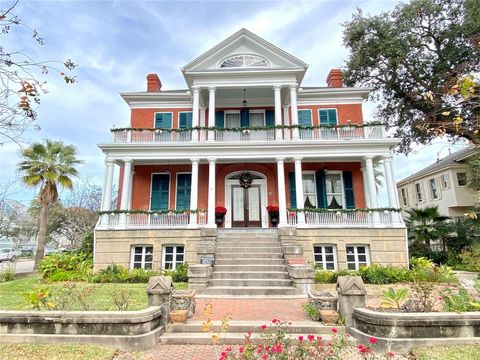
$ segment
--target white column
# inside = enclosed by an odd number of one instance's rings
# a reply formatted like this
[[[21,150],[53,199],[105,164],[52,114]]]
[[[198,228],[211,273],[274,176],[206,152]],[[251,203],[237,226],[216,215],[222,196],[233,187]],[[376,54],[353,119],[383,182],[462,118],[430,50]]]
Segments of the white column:
[[[281,86],[274,86],[274,93],[275,115],[275,125],[277,126],[281,126],[282,124],[282,117],[281,96]],[[277,128],[275,132],[275,133],[276,140],[282,140],[283,138],[282,133],[282,129],[281,128]]]
[[[277,172],[278,190],[279,212],[279,222],[278,227],[283,227],[288,226],[287,217],[286,197],[285,184],[284,162],[284,158],[276,158],[277,164]]]
[[[190,210],[197,210],[198,204],[198,180],[199,158],[192,158],[191,184]],[[197,227],[197,213],[192,212],[190,215],[189,227]]]
[[[288,126],[290,125],[289,106],[285,105],[287,106],[283,106],[283,125]],[[283,133],[284,139],[286,139],[290,140],[291,138],[291,133],[289,129],[284,129]]]
[[[206,127],[206,108],[204,107],[200,107],[200,121],[199,126],[202,127]],[[205,141],[207,132],[205,130],[201,130],[200,133],[200,141]]]
[[[199,97],[200,89],[197,87],[193,87],[192,92],[193,90],[193,94],[192,115],[192,127],[194,128],[199,126]],[[192,141],[194,142],[198,141],[198,130],[192,130]]]
[[[376,192],[375,179],[373,163],[373,156],[365,156],[365,162],[366,166],[367,178],[368,185],[370,197],[370,202],[371,208],[378,208],[377,194]],[[380,216],[378,212],[373,212],[373,226],[377,226],[381,225],[380,220]]]
[[[132,164],[132,160],[127,158],[124,162],[124,166],[123,181],[121,201],[120,206],[120,210],[128,210],[129,197],[130,193],[131,182]],[[125,227],[126,225],[126,214],[120,214],[119,221],[119,225]]]
[[[297,209],[304,209],[304,203],[303,199],[304,195],[303,190],[303,185],[302,168],[301,163],[302,157],[294,157],[295,171],[295,179],[296,195]],[[297,213],[297,226],[305,226],[305,215],[303,211]]]
[[[384,156],[383,161],[384,171],[389,202],[389,207],[398,209],[400,206],[397,193],[396,186],[393,174],[392,164],[392,160],[391,156]],[[392,225],[397,226],[402,225],[400,218],[400,213],[394,212],[392,215]]]
[[[216,180],[215,165],[216,158],[209,158],[209,171],[208,194],[208,218],[207,227],[212,228],[216,228],[215,217],[215,206],[216,196],[215,192],[216,190]]]
[[[210,86],[209,91],[209,102],[208,123],[208,127],[216,126],[215,125],[215,88]],[[215,138],[215,132],[210,130],[208,132],[208,141],[213,141]]]
[[[106,167],[104,185],[102,197],[102,201],[101,210],[104,211],[108,211],[110,210],[112,195],[113,177],[114,165],[114,161],[106,159]],[[107,227],[108,223],[108,214],[104,214],[102,217],[101,224]]]
[[[298,126],[298,119],[297,98],[297,86],[295,85],[290,85],[290,90],[291,112],[291,117],[292,126]],[[299,129],[297,128],[293,128],[292,131],[292,137],[295,141],[299,139]]]
[[[362,161],[361,170],[362,176],[363,188],[365,200],[365,204],[367,208],[370,208],[371,207],[369,190],[367,178],[366,173],[366,169]]]
[[[132,197],[133,189],[133,181],[135,173],[133,164],[132,167],[131,177],[129,190],[128,201],[128,205],[127,209],[130,210],[131,210]]]

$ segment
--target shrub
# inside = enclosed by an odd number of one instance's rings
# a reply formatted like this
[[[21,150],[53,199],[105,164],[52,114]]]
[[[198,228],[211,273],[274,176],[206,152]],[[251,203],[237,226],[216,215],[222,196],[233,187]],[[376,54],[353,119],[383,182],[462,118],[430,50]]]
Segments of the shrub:
[[[312,320],[316,321],[320,320],[319,312],[318,311],[313,303],[307,302],[302,305],[304,309],[309,316]]]
[[[335,283],[336,273],[331,271],[325,270],[315,271],[315,283],[320,283],[324,284],[329,283]]]
[[[165,270],[161,273],[167,276],[171,276],[172,277],[172,281],[177,283],[184,282],[188,282],[188,264],[184,263],[186,264],[181,264],[176,267],[176,270]]]
[[[365,283],[370,284],[386,284],[409,281],[411,277],[408,270],[404,267],[386,266],[382,266],[377,264],[373,264],[373,265],[366,267],[361,268],[358,272],[361,277]]]
[[[154,271],[141,269],[135,269],[129,270],[124,267],[120,265],[115,264],[111,264],[106,268],[101,270],[94,274],[90,281],[97,283],[147,283],[150,277],[153,276],[158,275],[158,273]]]
[[[388,290],[383,291],[381,298],[382,298],[383,302],[382,301],[382,306],[394,307],[400,310],[402,304],[408,297],[408,290],[404,288],[396,290],[390,287]]]
[[[79,278],[86,278],[92,273],[93,265],[93,261],[86,255],[82,253],[55,253],[45,256],[39,265],[39,270],[43,278],[51,281],[50,279],[56,272],[76,272]]]
[[[407,300],[402,307],[402,310],[409,312],[429,312],[433,311],[434,307],[438,302],[440,300],[437,295],[434,287],[430,284],[426,282],[415,282],[412,288],[409,296]]]
[[[124,288],[119,288],[121,289],[116,290],[111,294],[112,300],[115,306],[117,311],[127,311],[130,305],[130,300],[132,296],[132,295],[129,291]]]
[[[474,311],[478,310],[480,304],[476,302],[474,298],[462,287],[457,293],[452,293],[451,289],[447,289],[440,293],[443,299],[443,308],[445,311],[458,312],[463,312]]]
[[[14,272],[13,268],[9,267],[3,270],[0,270],[0,283],[4,282],[13,281],[15,276],[15,272]]]

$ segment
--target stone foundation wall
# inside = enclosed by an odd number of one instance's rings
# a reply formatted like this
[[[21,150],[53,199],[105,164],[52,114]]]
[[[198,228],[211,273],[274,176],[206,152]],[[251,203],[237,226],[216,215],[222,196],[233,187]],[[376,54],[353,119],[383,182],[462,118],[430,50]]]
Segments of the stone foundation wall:
[[[197,247],[201,244],[202,236],[202,229],[146,229],[144,230],[95,230],[95,248],[94,271],[102,269],[113,263],[130,268],[131,252],[132,246],[139,245],[149,245],[153,246],[153,270],[161,270],[163,245],[181,245],[185,246],[185,261],[190,264],[194,264],[199,262],[199,256],[197,252]]]

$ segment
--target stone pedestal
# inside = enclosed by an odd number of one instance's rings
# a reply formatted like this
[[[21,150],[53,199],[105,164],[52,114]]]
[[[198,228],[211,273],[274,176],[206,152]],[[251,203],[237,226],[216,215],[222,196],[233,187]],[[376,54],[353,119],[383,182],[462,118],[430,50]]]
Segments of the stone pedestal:
[[[292,243],[288,244],[282,245],[282,251],[284,255],[285,259],[289,260],[290,259],[302,259],[303,261],[303,246],[297,244]]]
[[[308,292],[309,303],[312,303],[318,311],[323,310],[332,310],[337,311],[338,302],[338,298],[330,292],[326,291],[320,292],[312,290]]]
[[[292,227],[287,227],[283,228],[279,228],[278,230],[278,234],[279,242],[280,240],[282,246],[284,246],[292,244],[297,244],[296,229]],[[302,253],[302,258],[303,256],[303,251]]]
[[[197,246],[198,262],[199,264],[201,258],[205,256],[214,256],[215,254],[216,243],[217,233],[217,228],[203,228],[201,231],[201,238]]]
[[[362,279],[360,276],[338,276],[336,287],[338,294],[338,307],[340,316],[344,317],[346,322],[346,326],[349,327],[353,325],[353,318],[352,316],[354,308],[366,308],[366,289]]]
[[[155,276],[150,278],[147,287],[148,306],[162,306],[162,311],[161,322],[165,327],[168,323],[169,317],[170,310],[171,312],[172,292],[173,288],[172,279],[170,276]]]
[[[195,290],[200,293],[204,289],[206,288],[208,283],[211,278],[212,272],[213,269],[211,265],[201,264],[196,264],[194,265],[190,265],[188,271],[188,286],[190,290]]]
[[[196,305],[195,296],[195,290],[175,290],[172,295],[172,310],[187,310],[188,318],[191,318],[195,312]]]
[[[299,294],[307,294],[311,286],[314,282],[314,277],[315,273],[313,267],[309,265],[292,264],[287,266],[288,273],[291,279]]]

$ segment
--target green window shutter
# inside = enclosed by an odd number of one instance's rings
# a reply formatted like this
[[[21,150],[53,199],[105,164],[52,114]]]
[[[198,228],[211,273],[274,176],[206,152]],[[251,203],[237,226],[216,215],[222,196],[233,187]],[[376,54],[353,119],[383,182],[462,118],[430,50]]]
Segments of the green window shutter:
[[[265,115],[265,122],[266,126],[274,126],[274,111],[272,110],[266,110]]]
[[[327,198],[326,185],[326,181],[325,170],[320,170],[315,173],[316,184],[317,196],[318,207],[321,208],[327,208]]]
[[[165,210],[169,208],[169,192],[170,174],[153,174],[152,177],[151,191],[151,195],[150,210]]]
[[[172,114],[170,113],[156,113],[155,116],[155,128],[171,129],[172,125]]]
[[[295,173],[293,172],[289,172],[288,175],[289,179],[290,197],[290,208],[297,208],[296,193],[295,177]]]
[[[349,209],[354,209],[355,207],[355,203],[353,185],[353,175],[351,171],[343,171],[343,180],[346,208]]]
[[[332,125],[337,125],[337,113],[335,109],[329,109],[325,110],[319,110],[320,124],[323,125],[329,125],[334,126]]]
[[[298,110],[298,122],[300,126],[312,126],[311,111],[309,110]]]
[[[215,126],[219,128],[224,128],[224,111],[216,111],[215,114]]]
[[[177,185],[176,196],[176,210],[186,210],[190,209],[190,205],[191,183],[191,174],[177,174],[177,182],[176,187]]]
[[[192,113],[190,112],[183,112],[179,114],[179,127],[180,129],[191,128],[192,126]]]
[[[249,113],[247,109],[241,109],[240,114],[240,124],[242,128],[250,127],[249,126]]]

